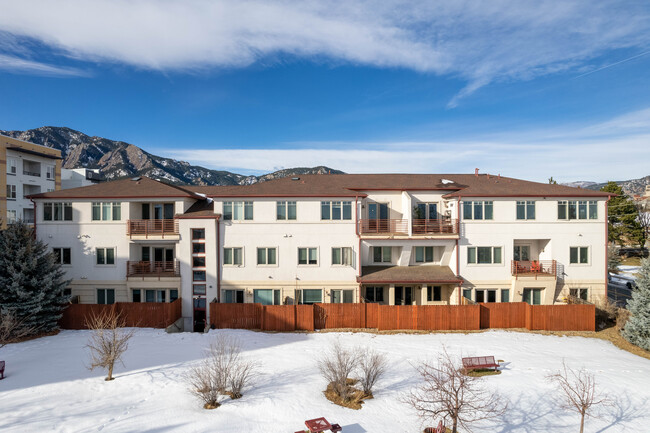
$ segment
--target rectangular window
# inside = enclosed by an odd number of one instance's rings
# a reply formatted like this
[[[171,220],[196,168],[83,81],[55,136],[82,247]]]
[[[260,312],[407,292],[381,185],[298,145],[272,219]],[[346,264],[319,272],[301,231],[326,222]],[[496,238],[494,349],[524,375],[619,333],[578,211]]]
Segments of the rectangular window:
[[[55,166],[47,165],[46,168],[46,179],[51,180],[55,180]]]
[[[117,221],[121,220],[121,202],[92,202],[92,221]]]
[[[8,184],[6,186],[6,190],[7,196],[6,194],[7,199],[11,200],[15,200],[16,198],[16,185],[12,185]]]
[[[162,289],[150,289],[145,291],[145,302],[154,303],[166,303],[166,290]]]
[[[132,292],[132,302],[137,303],[141,302],[141,290],[139,289],[133,289]]]
[[[442,301],[441,288],[441,286],[427,286],[427,300],[428,302],[437,301]]]
[[[192,253],[195,254],[200,254],[205,253],[205,243],[199,242],[193,242],[192,245]]]
[[[110,305],[115,303],[115,289],[105,289],[101,288],[103,289],[97,289],[97,304],[99,304]]]
[[[541,305],[541,299],[542,289],[536,289],[524,288],[523,293],[523,302],[533,305]]]
[[[43,213],[43,217],[44,221],[72,221],[72,207],[71,203],[44,203],[43,206],[44,209]]]
[[[510,300],[509,289],[501,289],[501,302],[510,302]]]
[[[202,270],[193,270],[193,281],[206,281],[206,271]]]
[[[581,299],[585,301],[589,300],[588,299],[588,289],[586,288],[577,288],[573,289],[574,288],[570,289],[570,296]]]
[[[467,299],[471,300],[472,294],[472,289],[463,289],[462,293],[464,294],[462,296]]]
[[[351,220],[352,216],[351,205],[352,207],[352,201],[322,201],[321,204],[321,220]]]
[[[317,303],[322,303],[322,289],[303,289],[298,291],[299,293],[298,298],[300,304],[304,304],[309,305]]]
[[[365,298],[366,302],[375,303],[382,302],[384,301],[383,292],[383,287],[374,287],[370,286],[372,287],[366,287],[365,290]]]
[[[192,240],[204,240],[205,238],[205,229],[192,229]]]
[[[206,285],[204,284],[193,284],[193,294],[196,295],[205,295],[206,293]]]
[[[353,303],[354,291],[352,290],[331,290],[331,303]]]
[[[55,256],[57,264],[58,263],[65,265],[70,265],[71,263],[71,248],[53,248],[53,253]]]
[[[392,261],[391,253],[392,247],[373,247],[373,261],[376,263],[391,263]]]
[[[96,248],[96,265],[115,265],[115,248]]]
[[[253,298],[254,303],[259,303],[263,305],[281,305],[281,297],[280,290],[266,289],[253,289],[254,300]]]
[[[435,253],[434,255],[435,250],[433,246],[416,246],[415,249],[415,263],[432,263],[437,260],[435,260]]]
[[[265,248],[257,248],[257,265],[277,265],[277,250],[275,247],[271,248]]]
[[[588,214],[589,219],[598,219],[598,205],[597,201],[589,201],[588,208]]]
[[[276,220],[296,220],[296,201],[278,201],[276,204]]]
[[[487,290],[487,297],[486,302],[491,303],[497,302],[496,301],[496,290]]]
[[[531,220],[535,219],[535,201],[516,201],[516,220]]]
[[[468,264],[497,264],[502,263],[502,247],[468,247],[468,253],[467,260]]]
[[[13,224],[16,222],[17,218],[17,214],[16,210],[7,210],[7,223],[9,224]]]
[[[587,201],[578,201],[578,219],[587,219]]]
[[[253,201],[228,201],[223,204],[224,213],[223,214],[224,220],[253,220]]]
[[[469,220],[493,220],[493,201],[463,201],[463,218]]]
[[[194,268],[201,267],[205,267],[206,265],[206,257],[193,257],[192,260],[192,267]]]
[[[15,175],[17,172],[17,163],[16,159],[12,158],[7,158],[7,174],[10,174]]]
[[[244,291],[242,290],[226,290],[224,291],[225,297],[225,303],[244,303]]]
[[[589,247],[570,247],[570,264],[589,264]]]
[[[318,265],[318,248],[298,248],[298,265]]]
[[[170,290],[169,302],[172,302],[178,299],[178,290],[176,289],[170,289]]]
[[[332,247],[332,265],[352,266],[353,261],[352,260],[352,247]]]
[[[567,202],[565,201],[558,201],[558,219],[563,220],[567,219]]]
[[[224,248],[224,265],[243,266],[243,247],[230,247],[228,248]]]

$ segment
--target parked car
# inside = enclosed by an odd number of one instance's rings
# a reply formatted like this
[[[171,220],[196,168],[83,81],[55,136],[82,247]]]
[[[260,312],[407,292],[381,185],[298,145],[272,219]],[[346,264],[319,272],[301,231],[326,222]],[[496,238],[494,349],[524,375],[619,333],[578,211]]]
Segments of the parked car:
[[[618,250],[618,254],[621,256],[634,257],[639,257],[646,258],[649,256],[649,252],[647,248],[635,247],[623,247]]]

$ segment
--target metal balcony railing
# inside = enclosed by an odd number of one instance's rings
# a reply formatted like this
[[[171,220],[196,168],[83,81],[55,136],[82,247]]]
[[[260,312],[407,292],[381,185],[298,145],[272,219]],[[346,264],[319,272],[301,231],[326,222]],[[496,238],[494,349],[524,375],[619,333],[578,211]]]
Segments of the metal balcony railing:
[[[127,261],[127,277],[137,276],[148,277],[146,276],[163,277],[176,277],[180,276],[180,262],[176,259],[171,261]]]
[[[538,275],[557,277],[557,262],[554,260],[521,261],[513,260],[511,266],[511,271],[513,276],[534,276],[536,279]]]
[[[362,234],[408,234],[408,220],[404,219],[361,219],[359,222],[359,232]]]
[[[414,235],[429,234],[459,234],[459,228],[458,219],[446,218],[442,218],[440,219],[413,219],[412,224],[412,232]]]
[[[167,235],[179,235],[178,221],[173,219],[156,219],[152,220],[127,220],[127,235],[131,237],[134,236],[143,236],[148,237],[152,236],[164,238]]]

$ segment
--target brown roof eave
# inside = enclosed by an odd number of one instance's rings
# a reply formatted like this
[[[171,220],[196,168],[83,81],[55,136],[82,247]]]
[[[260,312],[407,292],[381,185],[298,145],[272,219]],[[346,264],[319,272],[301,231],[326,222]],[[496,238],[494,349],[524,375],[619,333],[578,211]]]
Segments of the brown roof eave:
[[[365,280],[361,277],[357,276],[357,282],[367,284],[417,284],[428,283],[451,284],[460,284],[464,282],[463,278],[446,280],[434,279],[405,280],[398,279],[384,280]]]

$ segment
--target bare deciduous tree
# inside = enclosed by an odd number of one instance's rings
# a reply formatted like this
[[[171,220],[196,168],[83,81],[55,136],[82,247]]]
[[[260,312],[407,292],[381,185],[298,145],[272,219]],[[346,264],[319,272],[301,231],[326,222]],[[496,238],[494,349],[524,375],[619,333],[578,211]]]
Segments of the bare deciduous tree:
[[[577,412],[581,415],[580,428],[580,433],[584,433],[584,425],[585,417],[590,415],[592,407],[601,404],[606,403],[607,399],[600,396],[596,389],[596,383],[594,375],[583,368],[576,371],[569,367],[563,362],[562,369],[553,374],[548,375],[547,379],[558,387],[562,392],[564,397],[562,406],[566,409]]]
[[[128,348],[129,339],[134,335],[135,329],[125,329],[126,323],[124,318],[112,308],[99,314],[94,314],[86,318],[86,327],[93,331],[86,347],[90,350],[90,364],[89,369],[102,368],[107,370],[107,374],[106,381],[113,380],[113,370],[116,362],[122,362],[121,357]]]
[[[339,342],[333,343],[329,351],[324,354],[322,358],[318,361],[318,366],[323,377],[331,384],[334,391],[343,401],[348,402],[354,393],[354,389],[348,384],[348,380],[358,365],[359,361],[359,351],[344,349]]]
[[[2,310],[0,310],[0,348],[1,348],[14,341],[35,333],[35,328],[25,325],[22,321],[17,318],[13,312]]]
[[[237,339],[222,333],[213,342],[207,352],[207,356],[200,365],[193,368],[187,375],[186,379],[190,387],[190,391],[202,400],[206,409],[211,409],[219,406],[219,395],[228,395],[233,399],[241,398],[244,387],[248,385],[256,373],[258,363],[245,359],[241,355],[241,345]]]
[[[359,365],[360,375],[359,380],[362,390],[366,396],[372,395],[372,391],[376,382],[383,376],[386,371],[387,365],[387,359],[385,355],[376,352],[372,350],[368,350],[359,356]]]
[[[405,401],[418,412],[422,420],[435,422],[442,418],[444,422],[450,420],[452,424],[451,428],[453,433],[457,433],[459,424],[465,430],[471,431],[471,425],[477,421],[495,418],[502,415],[506,411],[507,406],[498,393],[485,388],[485,378],[465,375],[461,365],[450,357],[445,350],[439,357],[436,363],[428,362],[423,363],[416,368],[424,382],[409,394]]]

